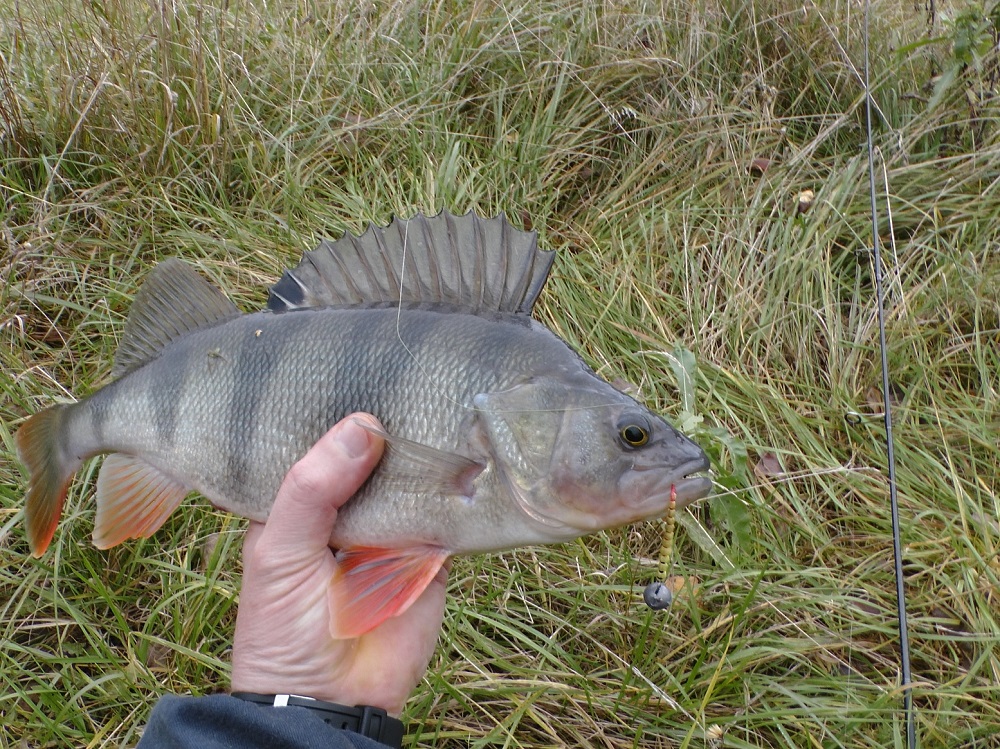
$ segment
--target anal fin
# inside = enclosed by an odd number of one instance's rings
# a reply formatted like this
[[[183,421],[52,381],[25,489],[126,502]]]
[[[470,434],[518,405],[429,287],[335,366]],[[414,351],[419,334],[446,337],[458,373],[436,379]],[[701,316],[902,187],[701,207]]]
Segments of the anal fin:
[[[369,631],[388,619],[404,613],[425,590],[450,555],[447,550],[436,546],[420,545],[410,547],[390,549],[363,547],[343,549],[337,553],[337,571],[330,583],[331,633],[335,639],[355,638]]]
[[[119,453],[108,455],[101,467],[97,483],[97,513],[93,537],[94,545],[102,549],[110,548],[130,538],[150,537],[181,502],[190,490],[186,487],[153,466],[139,458]]]

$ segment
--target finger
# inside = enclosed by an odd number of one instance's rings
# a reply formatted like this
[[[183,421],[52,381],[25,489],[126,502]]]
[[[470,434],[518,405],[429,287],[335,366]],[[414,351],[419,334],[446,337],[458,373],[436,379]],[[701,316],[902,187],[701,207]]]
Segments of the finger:
[[[285,546],[309,553],[327,546],[338,510],[363,484],[381,457],[384,441],[364,428],[358,422],[381,428],[375,418],[365,414],[356,414],[341,421],[322,437],[305,456],[290,469],[281,486],[260,540],[266,542],[271,552]]]
[[[251,521],[244,536],[242,550],[242,552],[245,566],[248,560],[252,558],[261,534],[263,533],[264,524],[259,522]]]

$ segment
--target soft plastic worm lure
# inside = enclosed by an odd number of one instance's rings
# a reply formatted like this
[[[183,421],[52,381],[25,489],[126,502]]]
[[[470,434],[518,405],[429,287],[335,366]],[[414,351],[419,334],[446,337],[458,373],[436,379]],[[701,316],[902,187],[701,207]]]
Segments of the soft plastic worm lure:
[[[669,502],[664,519],[665,526],[660,549],[657,572],[657,580],[646,586],[643,595],[645,603],[653,610],[663,610],[670,606],[674,597],[667,580],[669,571],[675,526],[676,488],[672,484]]]

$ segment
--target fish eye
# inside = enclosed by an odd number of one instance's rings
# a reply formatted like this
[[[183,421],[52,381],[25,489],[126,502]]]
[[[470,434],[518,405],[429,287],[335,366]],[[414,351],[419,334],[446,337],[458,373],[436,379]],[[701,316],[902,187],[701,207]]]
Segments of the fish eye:
[[[619,433],[623,441],[628,445],[632,447],[640,447],[646,444],[649,439],[649,431],[644,427],[634,423],[630,423],[621,427]]]

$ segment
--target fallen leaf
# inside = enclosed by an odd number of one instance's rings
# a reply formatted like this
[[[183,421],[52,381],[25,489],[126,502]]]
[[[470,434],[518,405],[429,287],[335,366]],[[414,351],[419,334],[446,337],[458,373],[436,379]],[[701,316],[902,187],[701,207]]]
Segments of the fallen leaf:
[[[754,467],[754,472],[759,476],[778,476],[783,475],[785,471],[778,458],[774,453],[768,452],[764,452]]]
[[[884,401],[882,391],[880,386],[871,386],[866,393],[866,400],[867,404],[873,413],[884,414]],[[890,383],[889,392],[889,404],[892,409],[898,408],[902,399],[903,394],[901,389],[895,383]]]
[[[700,578],[693,576],[688,577],[675,575],[669,577],[665,580],[665,584],[674,596],[675,601],[683,591],[691,595],[698,596],[699,590]]]
[[[636,385],[621,378],[616,378],[610,383],[615,389],[624,394],[635,397],[639,394],[639,389]]]
[[[210,533],[204,540],[201,545],[201,557],[199,566],[202,572],[206,571],[220,540],[220,533]]]
[[[172,649],[166,645],[154,642],[149,644],[145,659],[145,665],[151,670],[166,670],[170,664],[170,657]]]

